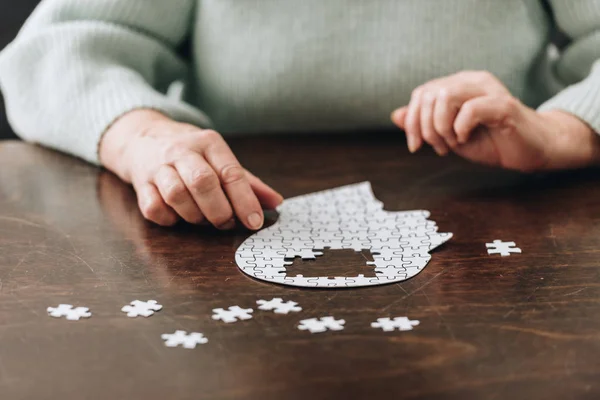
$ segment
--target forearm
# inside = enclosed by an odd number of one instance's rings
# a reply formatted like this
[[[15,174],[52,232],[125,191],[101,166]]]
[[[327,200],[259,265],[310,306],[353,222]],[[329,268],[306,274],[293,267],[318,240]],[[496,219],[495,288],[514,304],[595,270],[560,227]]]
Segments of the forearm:
[[[91,0],[84,2],[72,0],[46,0],[41,3],[18,36],[0,55],[0,82],[13,128],[21,137],[80,157],[98,165],[98,143],[103,133],[117,118],[132,110],[143,108],[158,109],[175,119],[207,126],[209,122],[200,111],[176,99],[168,98],[164,93],[171,82],[184,79],[187,74],[187,64],[176,56],[174,48],[186,36],[192,1],[164,2],[160,0]],[[154,18],[162,13],[166,14],[164,18]]]
[[[548,154],[547,158],[548,162],[544,168],[549,170],[570,169],[585,167],[589,166],[600,165],[600,136],[588,125],[577,117],[572,114],[562,111],[555,110],[555,111],[539,112],[549,124],[547,126],[555,127],[552,130],[553,134],[548,143]]]

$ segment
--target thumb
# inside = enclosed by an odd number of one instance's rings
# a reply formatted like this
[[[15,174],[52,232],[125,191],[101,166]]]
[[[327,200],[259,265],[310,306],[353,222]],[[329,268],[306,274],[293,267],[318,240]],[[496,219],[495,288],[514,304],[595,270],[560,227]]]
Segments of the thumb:
[[[458,142],[462,144],[466,143],[470,135],[479,125],[494,126],[501,124],[515,124],[521,114],[522,106],[520,102],[514,98],[509,96],[504,96],[500,97],[494,96],[485,96],[472,99],[464,103],[461,107],[454,121],[454,129],[457,135]]]
[[[404,130],[405,128],[405,121],[408,110],[408,106],[404,106],[392,112],[391,117],[392,122],[400,128]]]

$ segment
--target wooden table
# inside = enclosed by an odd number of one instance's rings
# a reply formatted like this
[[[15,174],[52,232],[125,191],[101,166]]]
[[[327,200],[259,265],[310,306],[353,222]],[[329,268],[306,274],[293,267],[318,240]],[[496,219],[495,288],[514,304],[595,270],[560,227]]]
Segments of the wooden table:
[[[452,157],[438,158],[428,151],[409,157],[400,134],[231,139],[231,145],[243,164],[288,197],[367,180],[388,210],[429,209],[442,232],[454,232],[454,238],[435,252],[429,265],[417,277],[399,284],[351,290],[319,290],[299,289],[256,281],[242,274],[234,264],[234,251],[249,232],[220,233],[187,225],[165,230],[144,221],[137,210],[132,190],[112,175],[63,155],[19,142],[0,143],[0,399],[388,399],[411,398],[460,399],[597,399],[600,394],[600,177],[597,170],[530,176],[478,167]],[[211,320],[211,309],[236,305],[255,307],[255,300],[275,297],[296,300],[305,310],[284,316],[256,310],[253,319],[232,324]],[[327,254],[317,263],[295,261],[294,271],[347,269],[351,275],[365,260],[351,251]],[[160,335],[178,329],[203,332],[210,342],[193,350],[165,347]],[[295,328],[299,319],[330,314],[347,321],[344,331],[313,334]],[[381,316],[405,316],[422,321],[414,331],[385,333],[371,328],[370,323]],[[165,308],[150,318],[127,319],[119,308],[134,299],[157,299]],[[61,303],[89,306],[94,316],[78,322],[49,318],[45,308]],[[524,253],[510,257],[488,256],[484,244],[495,239],[514,240]]]

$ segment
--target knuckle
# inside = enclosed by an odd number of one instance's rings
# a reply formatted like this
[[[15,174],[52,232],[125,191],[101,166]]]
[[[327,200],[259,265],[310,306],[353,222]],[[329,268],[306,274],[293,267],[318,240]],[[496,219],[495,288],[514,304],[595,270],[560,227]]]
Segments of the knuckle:
[[[230,164],[223,167],[220,172],[220,177],[223,184],[230,184],[238,182],[244,180],[246,176],[243,168],[239,164],[233,163],[235,164]]]
[[[192,224],[198,225],[204,222],[205,220],[204,216],[202,215],[196,215],[194,216],[193,216],[188,219],[186,219],[186,221]]]
[[[460,111],[466,119],[470,120],[474,117],[476,112],[475,107],[472,103],[468,102],[462,106]]]
[[[204,169],[197,169],[192,171],[190,175],[189,182],[190,186],[199,192],[204,193],[209,192],[220,186],[220,182],[216,175],[212,170]]]
[[[444,135],[444,131],[446,130],[446,123],[439,118],[434,118],[433,125],[435,131],[442,135]]]
[[[145,218],[149,220],[156,221],[160,219],[165,210],[164,209],[161,203],[158,199],[152,199],[145,202],[140,207],[142,214]]]
[[[452,90],[448,87],[443,87],[439,89],[438,93],[438,97],[439,101],[445,102],[446,101],[450,98],[450,90]]]
[[[474,70],[466,69],[468,70],[463,70],[456,73],[454,76],[463,79],[467,79],[472,78],[477,75],[478,71]]]
[[[181,143],[177,141],[171,141],[163,147],[164,162],[169,163],[181,158],[190,150],[186,146]]]
[[[423,90],[423,86],[417,86],[411,93],[411,98],[414,99],[418,98],[421,94]]]
[[[421,95],[422,96],[422,100],[424,105],[430,105],[434,102],[435,98],[432,92],[428,90],[424,90]]]
[[[440,103],[444,104],[449,103],[452,99],[456,99],[458,97],[460,92],[456,86],[448,86],[440,89],[438,95]]]
[[[443,124],[436,128],[436,129],[442,137],[446,138],[450,138],[453,137],[452,127],[447,124]]]
[[[475,72],[475,75],[478,80],[483,82],[493,80],[495,80],[495,78],[493,74],[486,70],[479,70]]]
[[[229,213],[231,214],[225,214],[214,217],[211,222],[216,227],[220,227],[224,225],[234,218],[233,214]]]
[[[410,132],[408,133],[419,134],[420,130],[420,126],[419,121],[416,116],[412,116],[409,118],[407,118],[406,125],[406,129]]]
[[[198,136],[202,139],[211,142],[217,141],[222,139],[221,135],[217,132],[211,129],[203,129],[205,130],[201,130],[198,132]]]
[[[171,168],[170,165],[164,163],[159,166],[159,167],[155,173],[154,178],[155,181],[160,184],[164,183],[168,183],[172,178]]]
[[[180,182],[173,182],[164,188],[164,199],[167,204],[172,205],[176,205],[181,203],[185,200],[186,196],[186,189],[184,185]]]
[[[502,109],[505,115],[509,116],[515,114],[519,107],[519,103],[517,99],[511,96],[507,96],[503,97],[500,103],[502,105]]]

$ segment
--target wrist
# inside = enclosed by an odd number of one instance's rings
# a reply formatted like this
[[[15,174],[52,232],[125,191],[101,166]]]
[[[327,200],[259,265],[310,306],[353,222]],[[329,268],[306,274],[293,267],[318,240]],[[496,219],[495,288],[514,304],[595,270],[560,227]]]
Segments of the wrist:
[[[102,137],[98,146],[98,152],[100,163],[107,169],[114,173],[127,183],[131,183],[131,176],[128,165],[128,158],[127,154],[131,144],[137,138],[144,135],[149,126],[158,121],[168,120],[169,118],[157,111],[149,109],[138,109],[125,113],[111,124]]]
[[[550,138],[549,164],[546,169],[569,169],[580,168],[595,165],[600,165],[600,136],[586,123],[573,114],[564,111],[556,110],[540,112],[540,115],[546,120],[546,128],[553,133]]]

